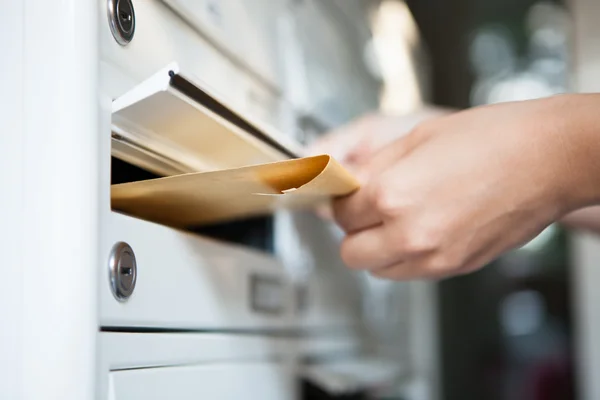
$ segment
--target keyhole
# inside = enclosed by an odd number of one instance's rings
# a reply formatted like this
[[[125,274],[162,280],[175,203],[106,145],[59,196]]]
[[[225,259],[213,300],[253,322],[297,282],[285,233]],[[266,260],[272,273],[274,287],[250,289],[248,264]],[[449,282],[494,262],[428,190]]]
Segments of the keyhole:
[[[122,12],[120,13],[120,17],[122,21],[123,22],[130,22],[131,20],[131,15],[124,12]]]
[[[118,301],[126,301],[132,294],[136,284],[137,270],[136,258],[130,246],[124,242],[117,242],[111,250],[109,261],[109,280],[112,292],[115,297]]]
[[[116,17],[120,26],[124,33],[128,34],[132,32],[134,23],[134,18],[133,7],[130,0],[118,0],[116,6]]]

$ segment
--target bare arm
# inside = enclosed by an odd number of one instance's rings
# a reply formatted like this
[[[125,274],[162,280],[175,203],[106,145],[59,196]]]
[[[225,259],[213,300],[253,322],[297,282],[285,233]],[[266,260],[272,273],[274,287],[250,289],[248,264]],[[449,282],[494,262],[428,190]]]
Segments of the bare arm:
[[[567,228],[579,229],[600,234],[600,206],[594,206],[575,211],[565,216],[561,221]]]
[[[567,225],[600,232],[600,207],[594,207],[594,212],[582,209],[600,204],[600,142],[598,138],[600,95],[565,95],[552,98],[523,102],[508,103],[476,108],[425,122],[404,136],[358,162],[357,174],[363,181],[363,187],[351,196],[336,201],[334,205],[335,220],[347,233],[341,248],[341,256],[349,267],[366,270],[379,277],[399,280],[410,279],[437,278],[474,271],[503,253],[528,241],[554,221],[564,221]],[[364,127],[371,136],[377,130]]]

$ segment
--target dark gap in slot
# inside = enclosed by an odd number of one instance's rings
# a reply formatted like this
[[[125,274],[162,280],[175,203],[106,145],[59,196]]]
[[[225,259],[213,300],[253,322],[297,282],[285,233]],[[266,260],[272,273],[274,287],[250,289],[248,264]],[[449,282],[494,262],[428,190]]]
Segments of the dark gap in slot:
[[[151,172],[119,159],[115,157],[111,157],[111,184],[118,184],[159,178],[160,176]]]
[[[269,328],[229,328],[225,327],[221,328],[171,328],[144,326],[112,326],[106,325],[99,328],[100,332],[159,334],[163,333],[176,334],[200,334],[204,333],[221,334],[250,335],[293,338],[313,338],[326,337],[330,338],[343,337],[347,334],[347,327],[329,327],[313,328],[309,329],[293,327]],[[335,359],[341,359],[341,355]],[[351,357],[350,354],[345,357]],[[324,357],[322,360],[327,361]]]
[[[240,244],[264,251],[270,253],[274,253],[273,228],[273,216],[264,216],[262,217],[254,217],[236,221],[198,227],[194,227],[187,229],[192,232],[223,241],[233,243]]]
[[[269,253],[274,253],[273,222],[273,216],[264,216],[262,217],[256,217],[230,222],[198,227],[191,227],[185,230],[204,236],[212,238],[220,241],[243,245]],[[112,156],[111,161],[111,184],[118,184],[145,180],[159,178],[160,176]]]
[[[321,400],[365,400],[373,398],[366,389],[355,389],[348,392],[340,391],[340,393],[332,393],[308,379],[300,378],[298,382],[300,386],[300,399]]]

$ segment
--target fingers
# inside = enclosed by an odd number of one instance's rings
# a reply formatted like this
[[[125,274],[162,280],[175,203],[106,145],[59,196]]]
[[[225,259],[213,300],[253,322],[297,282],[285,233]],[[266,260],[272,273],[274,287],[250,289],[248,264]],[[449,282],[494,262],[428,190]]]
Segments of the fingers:
[[[431,249],[426,235],[408,237],[406,228],[402,226],[405,212],[398,212],[403,210],[404,199],[401,191],[390,198],[390,187],[403,180],[402,173],[405,169],[399,167],[405,157],[429,137],[424,130],[417,130],[371,155],[369,150],[365,147],[364,154],[357,150],[349,153],[349,157],[355,164],[361,164],[357,174],[360,180],[364,183],[362,188],[350,196],[334,201],[333,206],[335,220],[348,235],[343,242],[341,250],[342,258],[350,268],[370,270],[374,275],[389,279],[400,280],[436,275],[435,271],[420,268],[421,261],[426,258]]]
[[[381,219],[377,214],[372,200],[376,195],[376,189],[375,178],[397,159],[411,151],[421,139],[414,135],[412,139],[408,137],[399,139],[383,150],[374,151],[365,141],[364,145],[355,145],[351,151],[343,150],[345,155],[342,161],[359,179],[363,184],[363,188],[353,195],[348,197],[336,200],[334,204],[334,216],[339,225],[347,232],[352,232],[376,225],[381,223]]]
[[[395,228],[390,222],[383,224],[348,235],[342,243],[341,254],[343,261],[351,268],[375,271],[383,269],[392,265],[409,261],[414,264],[429,257],[435,248],[433,244],[412,235],[401,235],[402,229]]]
[[[382,220],[378,214],[374,206],[374,201],[371,186],[367,186],[359,190],[355,193],[347,197],[336,199],[333,204],[334,216],[337,223],[347,234],[381,224]]]
[[[393,280],[396,281],[405,281],[417,279],[424,279],[428,280],[435,279],[441,279],[452,275],[450,273],[446,273],[434,271],[430,271],[426,269],[421,268],[416,264],[409,261],[405,261],[379,270],[371,271],[371,275],[381,279]]]
[[[423,275],[418,270],[416,271],[410,262],[401,262],[391,266],[373,271],[372,270],[370,274],[378,278],[399,281],[414,279],[416,277],[420,277]]]
[[[397,261],[384,267],[370,269],[371,275],[379,278],[399,281],[417,279],[443,279],[472,272],[480,268],[491,260],[485,257],[488,256],[478,257],[467,262],[457,262],[453,256],[442,250],[435,251],[431,250],[414,253],[406,252],[402,255],[396,255]]]
[[[348,267],[355,269],[359,269],[372,270],[381,268],[397,262],[396,255],[398,252],[398,248],[392,244],[391,246],[387,237],[388,233],[385,226],[382,224],[373,228],[364,230],[354,234],[348,235],[344,240],[341,247],[341,257]]]
[[[365,167],[361,168],[356,174],[364,184],[362,188],[352,195],[344,198],[338,199],[334,202],[334,215],[337,222],[347,233],[351,233],[371,227],[380,224],[383,220],[378,211],[377,205],[381,190],[380,189],[386,185],[386,180],[392,179],[397,180],[403,178],[398,176],[390,177],[383,176],[386,169],[400,159],[414,148],[418,139],[413,139],[403,138],[395,142],[387,148],[376,153]]]

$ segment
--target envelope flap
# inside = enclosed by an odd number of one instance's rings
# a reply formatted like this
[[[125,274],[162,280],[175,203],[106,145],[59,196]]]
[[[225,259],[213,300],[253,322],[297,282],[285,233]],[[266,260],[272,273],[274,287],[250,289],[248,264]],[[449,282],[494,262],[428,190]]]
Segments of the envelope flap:
[[[331,197],[347,195],[359,187],[358,182],[339,164],[327,155],[317,156],[227,170],[202,173],[193,173],[125,184],[113,185],[111,195],[114,209],[145,219],[177,227],[189,227],[270,213],[279,208],[292,208],[313,206]]]

